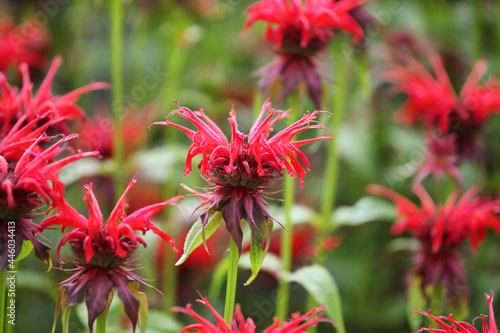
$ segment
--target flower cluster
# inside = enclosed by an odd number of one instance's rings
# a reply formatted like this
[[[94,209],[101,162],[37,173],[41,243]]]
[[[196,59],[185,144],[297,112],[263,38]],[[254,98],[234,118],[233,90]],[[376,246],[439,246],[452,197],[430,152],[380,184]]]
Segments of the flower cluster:
[[[293,141],[294,136],[309,129],[321,129],[325,127],[315,120],[319,111],[310,112],[293,124],[270,137],[274,125],[281,119],[289,115],[285,112],[272,109],[270,102],[266,100],[257,119],[247,135],[238,131],[235,109],[231,110],[228,120],[232,128],[232,137],[230,142],[217,125],[204,114],[203,110],[195,111],[182,107],[172,113],[179,115],[196,126],[197,131],[182,126],[168,120],[154,123],[176,127],[184,132],[193,142],[188,151],[185,169],[185,176],[192,170],[192,159],[198,155],[203,155],[199,166],[211,188],[208,193],[198,194],[204,201],[203,205],[210,205],[202,212],[201,218],[205,227],[209,222],[214,211],[221,211],[227,229],[238,247],[240,254],[243,235],[240,222],[245,219],[250,225],[253,237],[263,234],[266,230],[264,224],[273,219],[266,208],[265,193],[286,170],[292,178],[299,178],[302,187],[309,164],[308,159],[299,149],[302,145],[320,140],[328,140],[332,137],[322,137]]]
[[[193,311],[190,303],[186,308],[178,307],[173,307],[173,311],[186,313],[196,319],[199,323],[186,326],[179,333],[191,332],[194,333],[213,332],[230,333],[255,333],[255,325],[252,319],[245,319],[238,304],[236,307],[235,315],[229,326],[224,320],[210,304],[207,298],[203,298],[196,301],[206,306],[216,318],[216,326]],[[263,333],[288,333],[292,332],[299,333],[306,333],[305,329],[314,326],[321,321],[326,321],[321,317],[313,317],[313,315],[325,309],[324,307],[318,307],[311,310],[307,313],[303,315],[297,313],[292,315],[292,320],[288,322],[280,322],[279,318],[274,318],[274,323],[263,331]]]
[[[391,200],[397,205],[399,219],[392,228],[393,234],[400,234],[408,230],[419,242],[420,246],[415,255],[415,264],[411,273],[412,277],[418,276],[422,278],[421,283],[422,294],[426,295],[426,287],[442,284],[454,295],[458,295],[457,282],[462,286],[467,285],[465,269],[460,258],[460,245],[469,239],[473,250],[477,250],[480,243],[484,241],[488,229],[500,231],[500,218],[496,215],[500,210],[500,200],[494,201],[487,201],[476,197],[477,190],[473,187],[458,200],[458,192],[453,193],[443,206],[436,206],[423,187],[417,186],[414,191],[421,201],[422,207],[419,207],[403,196],[379,185],[371,185],[367,188],[369,193],[379,195]]]
[[[354,35],[354,41],[359,41],[363,35],[363,31],[352,15],[352,11],[368,0],[308,0],[304,2],[297,0],[261,0],[249,6],[247,10],[246,30],[250,29],[256,21],[266,22],[267,26],[264,38],[274,44],[274,52],[278,55],[276,59],[258,71],[261,77],[260,86],[267,93],[275,81],[280,80],[282,87],[280,97],[281,102],[304,82],[309,95],[317,108],[321,106],[321,77],[325,75],[314,58],[317,53],[325,48],[334,36],[335,29],[344,30]]]
[[[135,296],[130,284],[136,281],[145,283],[140,277],[130,271],[134,266],[135,253],[139,243],[146,247],[147,243],[139,236],[135,235],[134,231],[138,230],[144,234],[150,230],[161,237],[174,247],[174,240],[155,226],[151,219],[155,214],[168,205],[174,204],[183,197],[177,196],[167,201],[148,206],[138,210],[129,215],[125,214],[125,197],[137,180],[133,179],[118,202],[105,223],[98,202],[94,196],[92,184],[87,185],[84,199],[89,211],[88,219],[81,215],[70,205],[65,204],[61,213],[47,219],[40,226],[44,228],[59,224],[63,230],[69,227],[73,229],[64,235],[58,245],[57,250],[60,261],[60,247],[69,242],[73,255],[70,261],[77,266],[77,272],[69,278],[61,283],[61,291],[59,295],[59,311],[68,308],[85,300],[89,314],[88,319],[89,329],[92,330],[92,325],[95,319],[109,306],[108,301],[110,293],[116,288],[125,308],[125,312],[132,322],[134,329],[137,323],[140,303],[139,298]]]

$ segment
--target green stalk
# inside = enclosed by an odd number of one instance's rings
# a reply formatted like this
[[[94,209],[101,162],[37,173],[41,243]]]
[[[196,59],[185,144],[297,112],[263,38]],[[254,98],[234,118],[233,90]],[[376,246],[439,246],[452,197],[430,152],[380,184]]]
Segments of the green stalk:
[[[123,131],[122,121],[123,107],[123,102],[121,99],[123,95],[122,60],[123,32],[123,10],[121,0],[111,0],[110,14],[111,28],[111,60],[111,67],[112,99],[111,108],[113,113],[114,123],[114,141],[113,150],[115,170],[114,175],[115,200],[119,199],[124,189],[124,177],[125,173],[124,162]]]
[[[226,296],[225,301],[224,319],[229,326],[233,317],[235,305],[235,301],[237,280],[237,273],[238,265],[237,267],[238,255],[238,248],[231,236],[230,244],[228,269],[227,278]]]
[[[292,255],[293,223],[292,225],[291,211],[294,203],[295,193],[295,184],[292,178],[286,173],[284,177],[284,209],[285,219],[283,225],[287,230],[281,232],[280,254],[282,265],[282,274],[285,275],[291,271]],[[288,310],[290,295],[290,284],[282,278],[280,278],[277,292],[275,315],[281,320],[286,320],[288,316]],[[291,97],[292,109],[289,119],[289,125],[293,124],[294,121],[301,112],[301,99],[300,92]]]
[[[345,100],[347,84],[347,76],[345,56],[342,53],[340,40],[332,44],[332,52],[336,66],[335,78],[336,82],[333,95],[333,114],[329,128],[334,134],[332,140],[328,142],[328,146],[326,166],[325,170],[323,192],[321,206],[321,223],[319,227],[319,232],[318,243],[322,246],[326,237],[332,229],[330,218],[335,204],[338,181],[339,159],[339,153],[338,140],[339,130],[341,126],[345,107]],[[322,265],[326,258],[326,254],[321,247],[316,260],[317,264]],[[318,305],[309,294],[307,303],[309,309]],[[345,327],[339,323],[336,329],[338,333],[345,333]],[[317,332],[317,327],[313,327],[308,330],[311,332]]]
[[[105,333],[106,331],[106,325],[107,309],[105,309],[98,317],[96,321],[97,322],[96,327],[96,333]]]
[[[3,332],[4,323],[5,315],[6,315],[5,311],[5,307],[6,287],[6,279],[7,269],[4,269],[0,275],[0,317],[1,315],[0,322],[0,332]]]
[[[177,258],[175,253],[172,249],[168,248],[165,251],[169,252],[166,257],[165,268],[164,274],[165,278],[164,283],[165,281],[164,289],[165,293],[164,302],[164,309],[168,310],[177,304],[177,300],[178,272],[175,265]]]

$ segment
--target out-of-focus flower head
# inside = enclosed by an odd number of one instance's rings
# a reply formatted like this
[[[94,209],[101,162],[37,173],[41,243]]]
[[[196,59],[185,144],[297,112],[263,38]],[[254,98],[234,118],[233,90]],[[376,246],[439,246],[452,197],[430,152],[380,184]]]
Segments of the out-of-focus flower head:
[[[44,54],[45,49],[49,46],[50,37],[47,29],[33,18],[27,20],[22,24],[15,26],[13,21],[8,17],[4,17],[0,22],[0,51],[0,71],[6,71],[11,65],[16,66],[22,63],[26,63],[30,67],[42,68],[47,60]]]
[[[45,228],[55,225],[60,225],[63,232],[66,227],[74,228],[63,236],[57,248],[59,260],[63,262],[60,256],[60,247],[69,242],[73,255],[71,262],[77,265],[77,272],[69,278],[62,282],[57,311],[63,310],[85,300],[89,314],[88,321],[90,331],[95,319],[109,306],[108,301],[110,293],[116,288],[125,308],[125,312],[132,322],[134,330],[137,324],[140,301],[134,294],[131,285],[135,282],[145,283],[140,277],[130,271],[134,267],[135,253],[139,243],[146,247],[147,243],[140,237],[136,235],[134,231],[140,231],[144,234],[150,230],[161,237],[174,247],[174,240],[155,226],[151,219],[154,215],[167,205],[174,204],[183,197],[177,196],[167,201],[148,206],[138,210],[129,215],[125,214],[125,197],[136,181],[135,177],[128,186],[105,223],[97,200],[94,195],[92,183],[86,186],[85,199],[89,212],[88,218],[81,215],[72,207],[66,203],[61,213],[49,218],[42,223],[41,227]]]
[[[255,324],[251,318],[245,319],[238,304],[230,326],[225,322],[221,315],[209,304],[208,299],[203,297],[196,301],[206,306],[213,314],[216,320],[215,325],[192,310],[191,304],[187,304],[186,308],[178,307],[172,308],[172,311],[185,313],[196,319],[198,323],[189,325],[182,329],[179,333],[191,332],[194,333],[214,332],[221,333],[255,333]],[[263,333],[306,333],[305,329],[311,327],[324,320],[321,316],[313,317],[314,314],[324,310],[324,307],[318,307],[311,310],[307,313],[303,315],[296,313],[292,315],[292,319],[288,322],[280,322],[279,318],[274,318],[274,323],[263,331]]]
[[[483,60],[476,63],[458,95],[455,92],[440,57],[435,55],[430,59],[434,71],[435,77],[424,68],[421,64],[414,60],[405,66],[394,65],[386,74],[387,79],[397,85],[397,89],[408,96],[408,100],[403,105],[397,113],[397,117],[410,124],[414,124],[417,120],[421,120],[428,129],[438,128],[443,134],[456,133],[456,151],[462,156],[477,156],[476,140],[477,134],[486,122],[490,114],[494,112],[500,112],[500,84],[497,78],[491,78],[483,84],[478,83],[486,71],[486,64]]]
[[[326,46],[335,35],[333,30],[338,29],[346,31],[354,35],[353,40],[356,42],[360,40],[363,34],[362,28],[353,17],[351,12],[356,8],[369,0],[307,0],[303,2],[299,0],[261,0],[249,6],[246,12],[247,16],[245,30],[249,30],[255,22],[260,21],[266,22],[267,26],[265,34],[265,39],[273,43],[278,58],[259,70],[258,74],[261,78],[259,85],[267,93],[274,82],[279,80],[282,86],[280,96],[281,103],[289,95],[298,89],[301,82],[305,82],[310,98],[318,109],[321,104],[321,78],[325,75],[313,57]]]
[[[54,139],[44,134],[45,128],[61,120],[57,118],[47,119],[48,115],[43,115],[37,118],[44,120],[44,124],[36,129],[32,129],[38,119],[26,123],[23,116],[0,141],[0,225],[2,230],[0,245],[0,269],[5,269],[8,261],[7,241],[8,233],[7,234],[8,224],[15,224],[15,258],[19,253],[25,240],[32,241],[36,256],[50,265],[49,247],[36,237],[37,225],[30,221],[39,209],[45,204],[60,210],[64,202],[64,193],[65,185],[59,178],[57,174],[65,166],[77,160],[87,156],[98,156],[98,152],[78,152],[57,161],[53,159],[66,150],[60,145],[79,136],[75,134],[62,137],[59,141],[43,149],[39,144]]]
[[[23,115],[27,121],[31,121],[37,117],[50,111],[53,117],[64,117],[66,121],[56,123],[57,130],[62,133],[68,134],[66,123],[76,118],[84,118],[84,112],[75,103],[81,95],[90,91],[109,88],[109,83],[97,82],[92,83],[60,96],[54,96],[51,91],[52,82],[55,74],[62,62],[62,58],[58,55],[53,61],[45,78],[35,95],[32,94],[33,84],[30,80],[28,66],[25,62],[19,66],[23,81],[23,85],[21,89],[9,85],[4,74],[0,72],[0,123],[2,126],[0,129],[0,137],[4,136]]]
[[[423,163],[414,180],[415,185],[419,184],[429,175],[433,173],[436,179],[438,179],[444,174],[448,174],[459,184],[461,179],[459,168],[456,165],[459,159],[455,150],[455,145],[456,135],[454,134],[444,135],[434,132],[429,134],[427,140],[427,152]]]
[[[76,127],[77,131],[82,135],[79,144],[86,149],[98,149],[104,158],[113,158],[114,122],[107,106],[99,105],[96,113],[94,117],[87,119]],[[140,109],[133,107],[126,109],[122,117],[123,137],[125,156],[129,156],[135,152],[146,144],[146,136],[143,131],[156,117],[159,111],[159,105],[151,103]]]
[[[188,151],[185,169],[185,176],[192,170],[192,158],[198,155],[203,155],[199,167],[211,188],[207,193],[200,194],[192,191],[205,201],[201,206],[209,205],[200,216],[205,227],[216,212],[220,210],[228,231],[231,235],[241,254],[242,236],[241,221],[245,220],[249,223],[253,238],[259,236],[262,242],[267,238],[267,230],[272,218],[265,206],[267,205],[265,192],[283,175],[283,170],[287,171],[292,178],[299,178],[301,187],[309,165],[308,160],[299,148],[305,144],[321,140],[328,140],[332,137],[322,137],[293,141],[294,136],[309,129],[321,129],[325,127],[315,120],[319,110],[306,114],[298,121],[270,137],[274,125],[281,119],[288,116],[287,112],[271,109],[271,102],[266,100],[257,119],[247,135],[238,131],[235,109],[231,110],[228,120],[232,128],[232,137],[230,142],[217,125],[204,114],[203,110],[193,112],[187,108],[181,107],[171,113],[179,115],[197,127],[196,131],[168,121],[152,123],[172,126],[182,130],[193,142]]]
[[[441,283],[454,295],[459,295],[457,283],[461,286],[467,285],[466,274],[460,256],[460,247],[466,240],[470,241],[473,250],[477,250],[480,243],[484,241],[488,229],[500,231],[500,219],[496,214],[500,208],[500,200],[494,201],[486,201],[476,196],[477,188],[472,188],[459,198],[457,191],[451,194],[444,205],[437,206],[422,186],[416,186],[413,191],[420,199],[422,207],[416,205],[408,199],[399,194],[379,185],[371,185],[366,189],[369,193],[385,197],[396,204],[399,218],[393,226],[392,232],[398,235],[406,231],[419,241],[420,247],[415,256],[415,265],[412,271],[411,277],[418,276],[422,277],[421,286],[422,293],[426,296],[426,286],[434,286]]]
[[[420,309],[414,311],[414,312],[423,314],[431,318],[435,323],[442,328],[434,328],[430,326],[427,328],[423,328],[416,332],[429,331],[439,333],[480,333],[472,324],[465,322],[458,322],[454,319],[452,313],[448,317],[444,316],[435,316],[431,314],[431,310],[426,312]],[[487,322],[486,316],[482,315],[476,318],[481,318],[483,325],[482,333],[499,333],[496,323],[493,308],[493,292],[490,292],[491,295],[485,294],[489,307],[489,326]]]

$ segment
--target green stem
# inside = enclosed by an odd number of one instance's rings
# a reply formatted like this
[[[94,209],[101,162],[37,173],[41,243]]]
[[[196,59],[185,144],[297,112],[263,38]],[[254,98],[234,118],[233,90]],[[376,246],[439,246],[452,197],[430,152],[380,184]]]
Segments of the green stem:
[[[165,293],[164,304],[165,309],[168,310],[177,304],[177,295],[178,277],[177,273],[178,271],[175,266],[175,263],[177,258],[175,253],[172,249],[168,248],[165,250],[168,252],[166,257],[165,268],[165,285],[164,289]]]
[[[295,194],[295,184],[292,178],[287,173],[284,177],[284,209],[285,219],[283,225],[286,229],[286,231],[282,231],[281,234],[280,255],[282,264],[282,274],[284,275],[291,272],[292,256],[292,250],[293,228],[291,213],[294,202]],[[290,284],[282,278],[279,281],[276,303],[275,315],[281,320],[286,320],[288,316],[288,311],[290,295]],[[293,107],[289,119],[289,125],[293,123],[299,114],[301,114],[301,97],[299,92],[292,97],[291,102]]]
[[[98,316],[97,320],[96,329],[96,333],[105,333],[106,331],[106,325],[107,309],[106,309]]]
[[[331,226],[331,215],[335,204],[338,181],[339,159],[339,149],[338,144],[339,130],[341,126],[345,107],[345,100],[347,84],[347,73],[346,68],[347,64],[341,49],[341,41],[332,44],[332,51],[336,68],[335,78],[336,82],[333,95],[333,114],[331,118],[330,130],[334,133],[333,138],[329,143],[328,147],[323,190],[321,206],[321,223],[319,227],[319,233],[318,242],[320,246],[319,252],[316,258],[317,264],[322,265],[326,259],[326,254],[323,248],[324,240],[334,227]],[[308,309],[318,305],[309,294],[307,303]],[[339,333],[345,332],[345,328],[340,322],[336,328]],[[311,332],[317,332],[317,327],[313,327],[308,330]]]
[[[237,273],[238,265],[237,267],[238,255],[238,248],[231,236],[230,245],[229,258],[227,278],[226,297],[225,301],[224,320],[230,325],[234,312],[236,291],[237,279]]]
[[[0,317],[1,315],[0,322],[0,332],[3,332],[4,323],[5,315],[5,307],[6,287],[6,279],[7,269],[4,269],[0,275]]]
[[[111,28],[111,72],[112,94],[112,99],[111,108],[113,113],[114,123],[114,141],[113,150],[115,169],[114,177],[115,191],[115,200],[119,199],[124,189],[124,173],[125,175],[124,160],[123,133],[122,117],[123,111],[123,102],[121,99],[123,95],[122,60],[123,32],[123,10],[121,0],[111,0],[110,14]]]

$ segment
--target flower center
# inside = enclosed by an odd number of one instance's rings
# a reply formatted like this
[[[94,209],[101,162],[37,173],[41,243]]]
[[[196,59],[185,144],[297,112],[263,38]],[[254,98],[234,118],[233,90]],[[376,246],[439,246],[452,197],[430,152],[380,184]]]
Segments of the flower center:
[[[33,210],[37,208],[41,203],[42,201],[38,193],[32,191],[28,191],[22,188],[17,188],[16,186],[19,180],[17,175],[14,174],[10,167],[6,175],[0,172],[0,220],[13,221],[18,221],[24,218],[29,217]]]
[[[134,246],[128,237],[124,237],[120,239],[120,246],[128,253],[123,259],[115,254],[116,249],[115,240],[103,230],[99,234],[94,235],[92,243],[94,254],[90,262],[86,262],[85,253],[85,248],[84,239],[74,240],[70,241],[72,250],[75,256],[76,262],[82,264],[103,267],[111,267],[120,266],[130,261],[134,256],[137,246]]]

